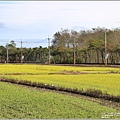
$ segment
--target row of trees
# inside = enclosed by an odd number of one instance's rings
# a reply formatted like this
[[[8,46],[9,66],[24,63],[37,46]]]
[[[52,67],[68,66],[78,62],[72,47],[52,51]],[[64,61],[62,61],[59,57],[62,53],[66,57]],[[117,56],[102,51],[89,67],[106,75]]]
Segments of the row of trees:
[[[38,62],[43,63],[47,62],[48,58],[48,50],[47,46],[46,48],[41,47],[43,46],[32,48],[18,48],[17,49],[16,44],[13,40],[8,44],[6,44],[5,48],[4,46],[0,46],[0,62],[7,62],[11,63],[10,62],[14,63],[27,62]]]
[[[106,57],[105,48],[105,36],[106,38],[106,52],[110,54],[109,55],[108,62],[113,64],[116,63],[120,63],[120,29],[113,29],[113,30],[102,28],[94,28],[91,30],[82,31],[78,32],[73,30],[64,29],[66,30],[61,30],[60,32],[56,32],[54,35],[54,39],[52,42],[52,53],[51,53],[54,59],[54,62],[57,63],[73,63],[74,59],[76,60],[76,63],[104,63],[105,55]]]
[[[108,54],[109,52],[108,62],[113,64],[118,63],[120,63],[120,29],[113,29],[113,30],[102,28],[95,28],[91,30],[82,30],[78,32],[74,30],[70,30],[66,29],[56,32],[53,37],[55,38],[51,41],[52,43],[50,47],[50,57],[49,54],[49,49],[48,47],[44,47],[44,48],[41,46],[33,48],[17,48],[15,43],[16,42],[12,40],[9,44],[6,44],[6,46],[0,46],[0,62],[4,62],[7,61],[7,55],[8,57],[8,62],[22,62],[20,61],[27,62],[38,62],[43,63],[48,62],[49,58],[50,58],[51,63],[69,63],[73,64],[74,62],[79,63],[104,63],[105,57],[105,34],[106,36],[106,50]],[[24,56],[23,59],[24,60],[21,60],[22,56]]]

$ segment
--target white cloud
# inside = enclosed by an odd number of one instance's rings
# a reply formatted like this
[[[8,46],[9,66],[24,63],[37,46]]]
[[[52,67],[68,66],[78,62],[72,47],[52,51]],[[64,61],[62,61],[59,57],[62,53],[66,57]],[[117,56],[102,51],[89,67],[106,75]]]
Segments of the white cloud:
[[[28,37],[33,36],[31,37],[38,36],[37,33],[41,36],[48,36],[48,34],[49,34],[53,35],[55,31],[56,32],[62,28],[64,29],[66,28],[71,29],[76,28],[73,26],[84,26],[81,28],[89,28],[101,26],[110,28],[111,27],[116,27],[120,25],[120,23],[115,22],[120,20],[120,13],[119,15],[120,7],[120,2],[118,1],[89,1],[39,1],[18,1],[7,4],[7,2],[3,4],[0,4],[0,22],[5,24],[4,25],[9,28],[9,33],[11,30],[11,33],[15,33],[14,36],[16,36],[20,37],[20,35],[22,35]],[[4,34],[0,33],[1,37],[2,36]]]

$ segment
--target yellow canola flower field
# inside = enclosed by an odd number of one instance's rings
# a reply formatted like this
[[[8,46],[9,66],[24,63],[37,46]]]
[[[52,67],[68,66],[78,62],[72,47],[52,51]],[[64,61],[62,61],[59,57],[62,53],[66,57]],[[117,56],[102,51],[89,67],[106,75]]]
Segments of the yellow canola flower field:
[[[104,93],[107,93],[111,95],[120,95],[120,68],[102,67],[84,67],[66,66],[62,66],[44,65],[34,65],[22,64],[24,65],[1,64],[0,67],[0,72],[1,78],[5,78],[19,80],[26,80],[34,82],[48,84],[52,85],[65,87],[68,88],[72,88],[72,89],[76,88],[85,90],[89,89],[93,89],[100,90]]]
[[[19,64],[0,64],[0,74],[13,73],[36,73],[34,74],[41,73],[47,74],[52,73],[56,73],[64,71],[74,71],[79,72],[94,73],[104,73],[115,72],[113,73],[117,72],[120,72],[120,68],[116,68],[104,67],[83,67],[67,66],[62,66],[48,65],[44,65],[28,64],[21,64],[23,65]]]

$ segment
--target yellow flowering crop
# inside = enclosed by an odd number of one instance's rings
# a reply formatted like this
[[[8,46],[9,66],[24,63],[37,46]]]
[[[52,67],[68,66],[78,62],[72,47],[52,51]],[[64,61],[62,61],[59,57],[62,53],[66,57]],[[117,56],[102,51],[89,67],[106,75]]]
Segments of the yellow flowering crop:
[[[39,82],[41,83],[48,84],[52,85],[52,84],[56,86],[60,86],[68,88],[76,88],[85,90],[90,89],[95,89],[100,90],[104,93],[106,93],[116,95],[120,95],[120,76],[119,71],[120,73],[120,68],[101,67],[81,67],[67,66],[63,66],[45,65],[31,65],[25,64],[21,65],[3,64],[4,65],[0,65],[0,74],[2,79],[2,77],[6,78],[20,80],[27,80],[35,82]]]

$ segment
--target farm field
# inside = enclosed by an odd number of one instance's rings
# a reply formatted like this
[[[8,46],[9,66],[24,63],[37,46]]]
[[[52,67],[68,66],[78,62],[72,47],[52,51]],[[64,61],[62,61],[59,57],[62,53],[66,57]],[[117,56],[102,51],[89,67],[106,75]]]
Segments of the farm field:
[[[120,94],[120,68],[101,67],[83,67],[65,66],[59,66],[35,65],[29,65],[25,64],[21,65],[3,64],[4,65],[0,65],[0,77],[3,78],[18,80],[26,80],[34,82],[47,84],[51,85],[60,86],[67,88],[76,89],[74,88],[86,90],[89,89],[101,90],[103,93],[107,93],[111,95],[119,96]]]
[[[11,119],[19,118],[17,119],[26,118],[48,119],[67,118],[92,118],[102,118],[102,115],[105,113],[119,113],[116,109],[110,108],[91,101],[77,97],[48,91],[40,90],[35,89],[37,88],[30,88],[17,85],[9,84],[11,83],[0,82],[0,118],[2,119],[6,118]],[[117,116],[117,118],[120,118],[120,116]],[[111,118],[115,118],[115,115],[114,117]]]
[[[82,98],[64,94],[52,92],[40,89],[28,87],[24,87],[20,85],[16,85],[9,83],[7,83],[0,81],[0,110],[1,110],[0,114],[0,118],[38,118],[42,119],[46,118],[50,119],[55,118],[91,118],[101,118],[103,113],[116,113],[120,114],[120,109],[118,109],[94,102],[93,101]],[[120,96],[120,68],[104,67],[86,67],[64,66],[47,65],[23,64],[1,64],[0,67],[0,79],[8,79],[18,81],[29,81],[35,83],[40,83],[53,86],[57,86],[65,88],[76,89],[82,90],[85,91],[91,89],[95,90],[99,90],[110,95],[116,96]],[[118,115],[117,118],[120,118],[120,115]],[[115,117],[117,116],[113,116],[113,118]]]

